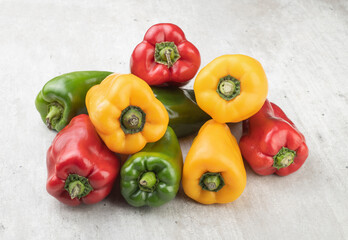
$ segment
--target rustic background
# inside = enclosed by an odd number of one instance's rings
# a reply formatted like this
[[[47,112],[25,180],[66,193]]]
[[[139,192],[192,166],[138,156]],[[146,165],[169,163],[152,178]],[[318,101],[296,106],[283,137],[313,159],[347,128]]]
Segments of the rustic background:
[[[348,1],[342,0],[294,1],[231,1],[227,0],[215,1],[202,0],[190,1],[179,0],[175,1],[117,1],[113,0],[91,1],[0,0],[0,65],[1,93],[0,184],[0,239],[190,239],[348,239],[348,152],[347,148],[348,126],[348,63]],[[184,195],[182,188],[175,200],[159,208],[133,208],[125,202],[119,192],[118,182],[109,197],[96,205],[73,208],[61,204],[45,191],[46,173],[45,154],[56,133],[46,130],[34,106],[34,98],[45,82],[58,75],[75,70],[108,70],[123,73],[129,73],[129,59],[132,52],[150,26],[160,22],[171,22],[181,26],[188,39],[201,51],[202,67],[219,55],[230,53],[239,53],[249,55],[259,60],[263,65],[269,80],[269,99],[277,103],[296,124],[306,137],[310,151],[310,155],[303,167],[297,172],[287,177],[269,176],[265,177],[257,176],[246,166],[248,180],[246,188],[241,197],[230,204],[206,206],[196,203]],[[180,140],[185,157],[194,136]],[[239,139],[241,132],[241,124],[231,125],[233,134]],[[193,81],[187,86],[192,87]]]

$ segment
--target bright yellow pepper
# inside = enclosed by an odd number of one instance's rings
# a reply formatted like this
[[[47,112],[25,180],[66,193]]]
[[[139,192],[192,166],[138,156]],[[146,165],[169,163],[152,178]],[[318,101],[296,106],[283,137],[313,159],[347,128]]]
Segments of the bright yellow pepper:
[[[185,194],[196,201],[203,204],[224,203],[232,202],[242,194],[246,185],[246,174],[241,154],[236,140],[231,133],[227,125],[216,122],[212,119],[205,123],[200,130],[196,138],[195,138],[184,162],[182,183]]]
[[[133,74],[111,74],[98,85],[96,85],[89,90],[86,96],[86,106],[91,120],[100,136],[108,147],[110,149],[115,152],[125,154],[131,154],[139,151],[145,146],[147,142],[155,142],[161,138],[165,133],[168,125],[169,119],[167,111],[161,102],[156,99],[151,89],[147,83]]]
[[[243,55],[224,55],[215,59],[203,68],[198,74],[194,83],[194,90],[197,102],[200,108],[210,115],[215,120],[221,123],[232,122],[239,122],[250,117],[259,111],[263,105],[266,99],[268,91],[268,85],[265,73],[260,63],[256,60],[250,57]]]

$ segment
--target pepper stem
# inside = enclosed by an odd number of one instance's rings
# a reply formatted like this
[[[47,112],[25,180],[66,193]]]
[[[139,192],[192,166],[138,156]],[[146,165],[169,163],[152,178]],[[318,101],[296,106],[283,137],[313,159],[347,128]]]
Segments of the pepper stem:
[[[155,50],[154,58],[157,63],[160,63],[168,66],[168,68],[172,67],[176,61],[180,58],[180,55],[176,46],[174,43],[175,42],[162,42],[160,43],[156,43]]]
[[[82,183],[78,181],[76,181],[69,184],[69,193],[71,197],[71,199],[72,199],[76,198],[79,194],[83,193],[84,189],[84,187]]]
[[[171,54],[173,51],[173,50],[169,48],[164,52],[167,62],[168,68],[169,68],[173,65],[172,62],[171,58]]]
[[[279,151],[273,158],[274,160],[273,167],[277,168],[277,170],[290,166],[294,161],[294,159],[296,155],[296,151],[288,149],[289,148],[283,147],[279,150]]]
[[[218,176],[208,176],[210,177],[206,177],[204,181],[205,186],[209,189],[208,190],[212,191],[216,189],[220,184],[220,180]]]
[[[223,178],[220,173],[205,172],[200,179],[199,184],[202,188],[203,189],[209,191],[218,192],[225,184]]]
[[[229,75],[226,76],[220,79],[216,90],[220,97],[226,100],[231,100],[236,97],[240,94],[240,81],[233,77]]]
[[[58,122],[61,117],[63,110],[61,106],[57,104],[53,104],[49,106],[47,115],[46,116],[46,124],[49,129],[51,129],[55,128],[56,123]]]
[[[158,180],[155,173],[153,172],[144,172],[140,177],[139,184],[139,188],[144,191],[148,192],[152,192],[155,190],[157,183],[158,185]]]
[[[66,179],[64,188],[69,194],[71,198],[72,199],[76,198],[80,199],[80,198],[88,195],[93,189],[89,183],[87,178],[80,176],[76,174],[69,174],[68,178]]]
[[[123,110],[121,114],[120,119],[121,127],[125,134],[133,134],[142,131],[143,128],[145,124],[145,118],[146,114],[142,111],[142,109],[136,106],[129,106]]]

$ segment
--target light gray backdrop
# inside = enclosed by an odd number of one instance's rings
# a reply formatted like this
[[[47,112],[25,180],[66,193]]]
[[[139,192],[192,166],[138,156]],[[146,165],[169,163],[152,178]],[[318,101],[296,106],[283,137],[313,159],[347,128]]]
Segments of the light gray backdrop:
[[[347,191],[348,183],[347,139],[348,135],[348,68],[348,2],[344,0],[326,1],[231,1],[227,0],[165,1],[91,1],[0,0],[0,78],[1,82],[0,129],[0,239],[190,239],[318,239],[347,239],[348,231]],[[67,207],[48,195],[45,189],[46,173],[45,154],[56,133],[46,130],[34,106],[34,98],[45,82],[59,74],[79,70],[107,70],[123,73],[129,73],[129,58],[135,46],[141,41],[146,30],[152,25],[161,22],[171,22],[180,26],[190,41],[199,49],[202,59],[202,67],[219,55],[230,53],[239,53],[249,55],[259,60],[263,65],[269,80],[269,99],[277,103],[296,124],[306,137],[310,151],[309,159],[299,171],[287,177],[268,176],[264,177],[257,176],[246,165],[248,181],[245,191],[239,199],[229,204],[205,206],[194,202],[184,195],[182,188],[175,200],[159,208],[132,208],[120,197],[118,184],[107,199],[93,206]],[[184,156],[187,155],[193,136],[180,141]],[[241,124],[231,125],[233,134],[239,139],[241,132]],[[192,87],[193,81],[187,86]]]

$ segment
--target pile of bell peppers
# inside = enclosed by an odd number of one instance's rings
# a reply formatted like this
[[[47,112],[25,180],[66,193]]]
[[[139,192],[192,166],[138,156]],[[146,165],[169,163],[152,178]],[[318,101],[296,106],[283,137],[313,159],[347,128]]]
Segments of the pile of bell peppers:
[[[277,105],[267,100],[268,88],[268,81],[262,66],[257,60],[245,55],[223,55],[210,62],[198,72],[201,61],[199,50],[186,39],[184,32],[176,25],[162,22],[149,28],[142,41],[135,47],[130,60],[130,74],[119,74],[108,71],[83,71],[67,73],[56,77],[47,82],[36,97],[35,105],[43,121],[48,128],[58,132],[47,152],[47,192],[64,204],[75,206],[81,203],[92,204],[99,202],[109,195],[115,183],[116,178],[120,175],[120,191],[126,202],[135,207],[148,206],[155,207],[160,206],[174,199],[182,183],[185,194],[192,199],[202,204],[227,203],[234,201],[242,194],[246,186],[246,172],[243,159],[248,163],[253,171],[260,175],[269,175],[274,173],[280,176],[286,176],[298,170],[308,157],[308,148],[303,135],[294,124]],[[178,139],[198,132],[184,162]],[[242,122],[243,128],[243,135],[238,144],[227,124]],[[189,82],[195,77],[193,90],[180,88]]]

